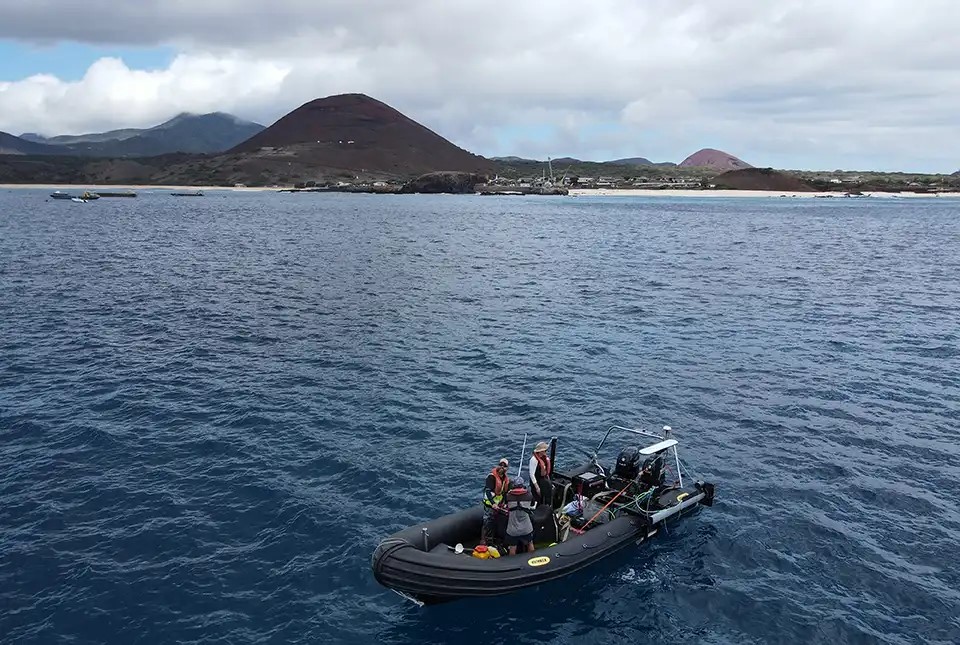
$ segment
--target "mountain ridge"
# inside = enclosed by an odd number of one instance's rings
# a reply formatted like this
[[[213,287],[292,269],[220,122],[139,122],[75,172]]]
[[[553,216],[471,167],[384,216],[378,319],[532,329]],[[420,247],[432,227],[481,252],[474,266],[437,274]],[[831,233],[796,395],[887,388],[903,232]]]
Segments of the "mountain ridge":
[[[464,150],[433,131],[382,102],[362,94],[342,94],[308,101],[266,128],[221,112],[200,115],[182,113],[144,132],[151,136],[161,136],[210,121],[232,127],[240,123],[258,130],[223,153],[166,153],[140,157],[145,151],[130,149],[145,135],[129,136],[135,128],[74,136],[119,137],[109,143],[111,156],[104,155],[102,144],[98,156],[80,144],[49,145],[38,135],[22,138],[0,131],[0,179],[21,183],[73,180],[84,182],[115,183],[134,181],[142,183],[188,185],[278,185],[395,182],[431,172],[446,171],[498,175],[504,179],[538,176],[545,171],[546,162],[512,156],[487,159]],[[605,162],[579,161],[571,157],[553,158],[553,172],[559,177],[576,179],[615,176],[631,181],[661,180],[666,185],[705,181],[730,169],[753,168],[749,164],[723,151],[706,148],[687,157],[677,169],[667,163],[653,163],[645,157],[628,157]],[[775,177],[745,175],[726,179],[772,181]],[[818,173],[810,181],[820,188]],[[641,169],[648,164],[657,171]]]
[[[648,159],[643,157],[629,157],[620,159],[612,160],[606,163],[622,165],[649,166],[657,165]]]
[[[0,131],[0,155],[52,155],[57,154],[56,147],[24,139],[6,132]]]
[[[264,129],[262,125],[222,112],[196,114],[183,112],[158,125],[148,128],[129,128],[77,135],[60,135],[48,138],[34,133],[26,133],[19,138],[26,142],[58,148],[36,153],[98,157],[144,157],[181,152],[203,154],[214,154],[226,151]]]

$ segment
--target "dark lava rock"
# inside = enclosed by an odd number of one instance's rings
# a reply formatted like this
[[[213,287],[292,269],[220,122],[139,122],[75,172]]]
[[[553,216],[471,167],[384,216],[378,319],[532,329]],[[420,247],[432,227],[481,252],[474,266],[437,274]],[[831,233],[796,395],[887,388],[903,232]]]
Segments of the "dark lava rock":
[[[404,193],[443,193],[466,194],[475,192],[476,185],[485,183],[488,178],[484,175],[474,173],[447,171],[441,171],[424,174],[405,184],[399,192]]]
[[[715,177],[712,181],[718,189],[756,190],[771,191],[813,192],[817,189],[794,176],[768,168],[748,168],[746,169],[728,171]]]

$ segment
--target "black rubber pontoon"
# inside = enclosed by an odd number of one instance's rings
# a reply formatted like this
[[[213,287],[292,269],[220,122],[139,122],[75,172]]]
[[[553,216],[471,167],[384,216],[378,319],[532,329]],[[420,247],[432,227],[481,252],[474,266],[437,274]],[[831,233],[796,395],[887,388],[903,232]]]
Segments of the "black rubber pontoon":
[[[416,602],[432,604],[463,598],[501,595],[567,576],[628,546],[642,544],[656,536],[667,523],[673,523],[701,506],[712,506],[714,485],[698,481],[694,485],[665,484],[659,472],[656,481],[643,483],[639,476],[623,481],[619,462],[616,475],[607,475],[595,459],[571,472],[554,474],[554,496],[552,508],[543,505],[535,518],[535,552],[502,557],[486,559],[471,557],[469,548],[458,554],[454,545],[475,544],[481,532],[483,512],[481,505],[405,529],[383,540],[375,550],[372,561],[373,573],[379,583]],[[583,481],[597,482],[598,492],[594,492],[583,506],[583,520],[595,518],[580,529],[568,525],[569,517],[555,511],[569,504],[583,488]],[[668,440],[638,452],[654,456],[662,464],[669,448],[673,448],[678,468],[674,440]]]

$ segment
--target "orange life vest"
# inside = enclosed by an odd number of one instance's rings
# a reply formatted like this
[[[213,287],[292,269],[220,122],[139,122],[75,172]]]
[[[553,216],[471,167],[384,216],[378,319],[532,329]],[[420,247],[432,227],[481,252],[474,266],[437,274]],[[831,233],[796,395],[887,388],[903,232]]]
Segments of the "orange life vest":
[[[499,505],[502,500],[508,484],[508,480],[507,476],[501,477],[497,467],[493,467],[490,474],[494,477],[495,482],[493,490],[493,495],[494,505]],[[484,495],[483,502],[485,505],[490,506],[490,503]]]
[[[534,456],[537,460],[539,468],[538,469],[538,473],[542,473],[542,477],[547,478],[551,476],[552,472],[552,465],[550,459],[546,455],[535,451]]]

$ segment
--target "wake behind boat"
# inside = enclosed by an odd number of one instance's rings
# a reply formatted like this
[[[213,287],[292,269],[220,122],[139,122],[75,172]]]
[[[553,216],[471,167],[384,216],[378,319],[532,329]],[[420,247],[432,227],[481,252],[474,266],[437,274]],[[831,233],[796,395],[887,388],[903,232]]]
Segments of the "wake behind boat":
[[[715,485],[686,477],[669,427],[664,427],[663,437],[635,429],[612,425],[587,463],[566,472],[552,473],[552,499],[536,508],[533,516],[535,552],[506,555],[506,549],[479,544],[484,513],[480,505],[405,529],[381,541],[372,557],[373,574],[380,584],[419,604],[433,604],[462,598],[501,595],[568,576],[626,547],[641,545],[658,535],[663,528],[702,506],[712,506]],[[655,438],[660,440],[643,448],[628,446],[622,450],[609,474],[596,458],[612,432]],[[550,463],[556,454],[556,437],[550,443]]]

